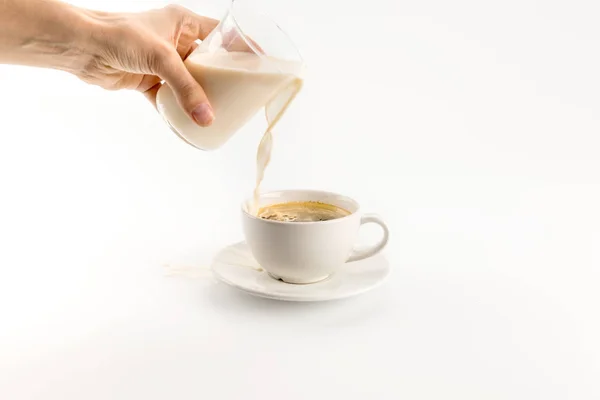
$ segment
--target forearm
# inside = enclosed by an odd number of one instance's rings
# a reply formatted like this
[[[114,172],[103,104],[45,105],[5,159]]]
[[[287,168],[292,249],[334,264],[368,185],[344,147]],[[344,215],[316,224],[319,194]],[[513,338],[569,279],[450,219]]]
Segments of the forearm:
[[[54,0],[0,0],[0,64],[4,63],[17,64],[73,71],[80,69],[85,60],[92,33],[90,18],[88,13],[71,5]]]

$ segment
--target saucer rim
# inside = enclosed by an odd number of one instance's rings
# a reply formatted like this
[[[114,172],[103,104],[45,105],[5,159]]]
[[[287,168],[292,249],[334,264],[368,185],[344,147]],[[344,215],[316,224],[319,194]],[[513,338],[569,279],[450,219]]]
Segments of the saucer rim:
[[[243,292],[253,296],[274,300],[294,302],[318,302],[340,300],[361,295],[382,285],[388,280],[392,269],[389,261],[382,252],[370,258],[380,257],[387,266],[384,276],[378,281],[372,285],[360,289],[356,291],[346,293],[339,295],[326,295],[307,297],[297,297],[293,295],[277,295],[266,293],[263,291],[254,290],[240,285],[226,278],[215,270],[215,266],[218,262],[222,264],[228,264],[217,261],[217,256],[214,257],[211,263],[211,271],[213,275],[217,280]],[[247,245],[246,241],[240,241],[223,247],[219,250],[218,254],[226,248],[242,245]],[[304,285],[295,285],[298,286],[305,286],[309,287],[314,284],[308,284]],[[255,271],[259,273],[267,273],[263,268],[263,271]],[[369,261],[368,259],[359,261],[361,262]],[[290,283],[281,282],[284,284],[292,285]],[[331,275],[339,274],[339,272]]]

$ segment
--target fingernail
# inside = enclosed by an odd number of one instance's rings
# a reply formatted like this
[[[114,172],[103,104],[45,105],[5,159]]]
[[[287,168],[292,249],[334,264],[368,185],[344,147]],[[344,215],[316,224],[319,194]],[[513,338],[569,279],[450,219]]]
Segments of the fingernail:
[[[202,103],[195,108],[192,112],[192,116],[197,123],[202,126],[207,126],[211,124],[214,119],[214,114],[211,106],[207,103]]]

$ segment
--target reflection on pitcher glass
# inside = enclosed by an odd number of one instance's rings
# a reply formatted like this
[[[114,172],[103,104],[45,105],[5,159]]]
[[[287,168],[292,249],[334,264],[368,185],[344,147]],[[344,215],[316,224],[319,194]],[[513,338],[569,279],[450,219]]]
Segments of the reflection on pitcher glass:
[[[302,86],[303,60],[293,43],[277,24],[265,16],[248,9],[247,1],[232,0],[226,14],[217,26],[185,61],[186,67],[203,88],[214,111],[215,119],[210,127],[200,127],[180,108],[170,87],[165,83],[159,90],[157,96],[157,105],[159,112],[177,135],[191,145],[203,150],[213,150],[220,147],[264,106],[268,124],[267,135],[280,118]],[[261,146],[270,146],[270,140],[263,139]],[[267,158],[262,164],[269,163]]]

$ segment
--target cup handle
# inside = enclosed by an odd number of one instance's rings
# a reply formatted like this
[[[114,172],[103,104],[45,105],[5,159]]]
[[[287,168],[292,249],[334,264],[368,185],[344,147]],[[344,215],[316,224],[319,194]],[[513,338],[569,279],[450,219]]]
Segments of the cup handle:
[[[360,225],[371,223],[375,223],[381,227],[383,231],[383,236],[381,240],[376,244],[366,249],[362,250],[354,250],[346,262],[352,262],[361,260],[375,255],[381,251],[387,245],[389,238],[389,230],[386,224],[380,217],[375,214],[366,214],[362,216]]]

